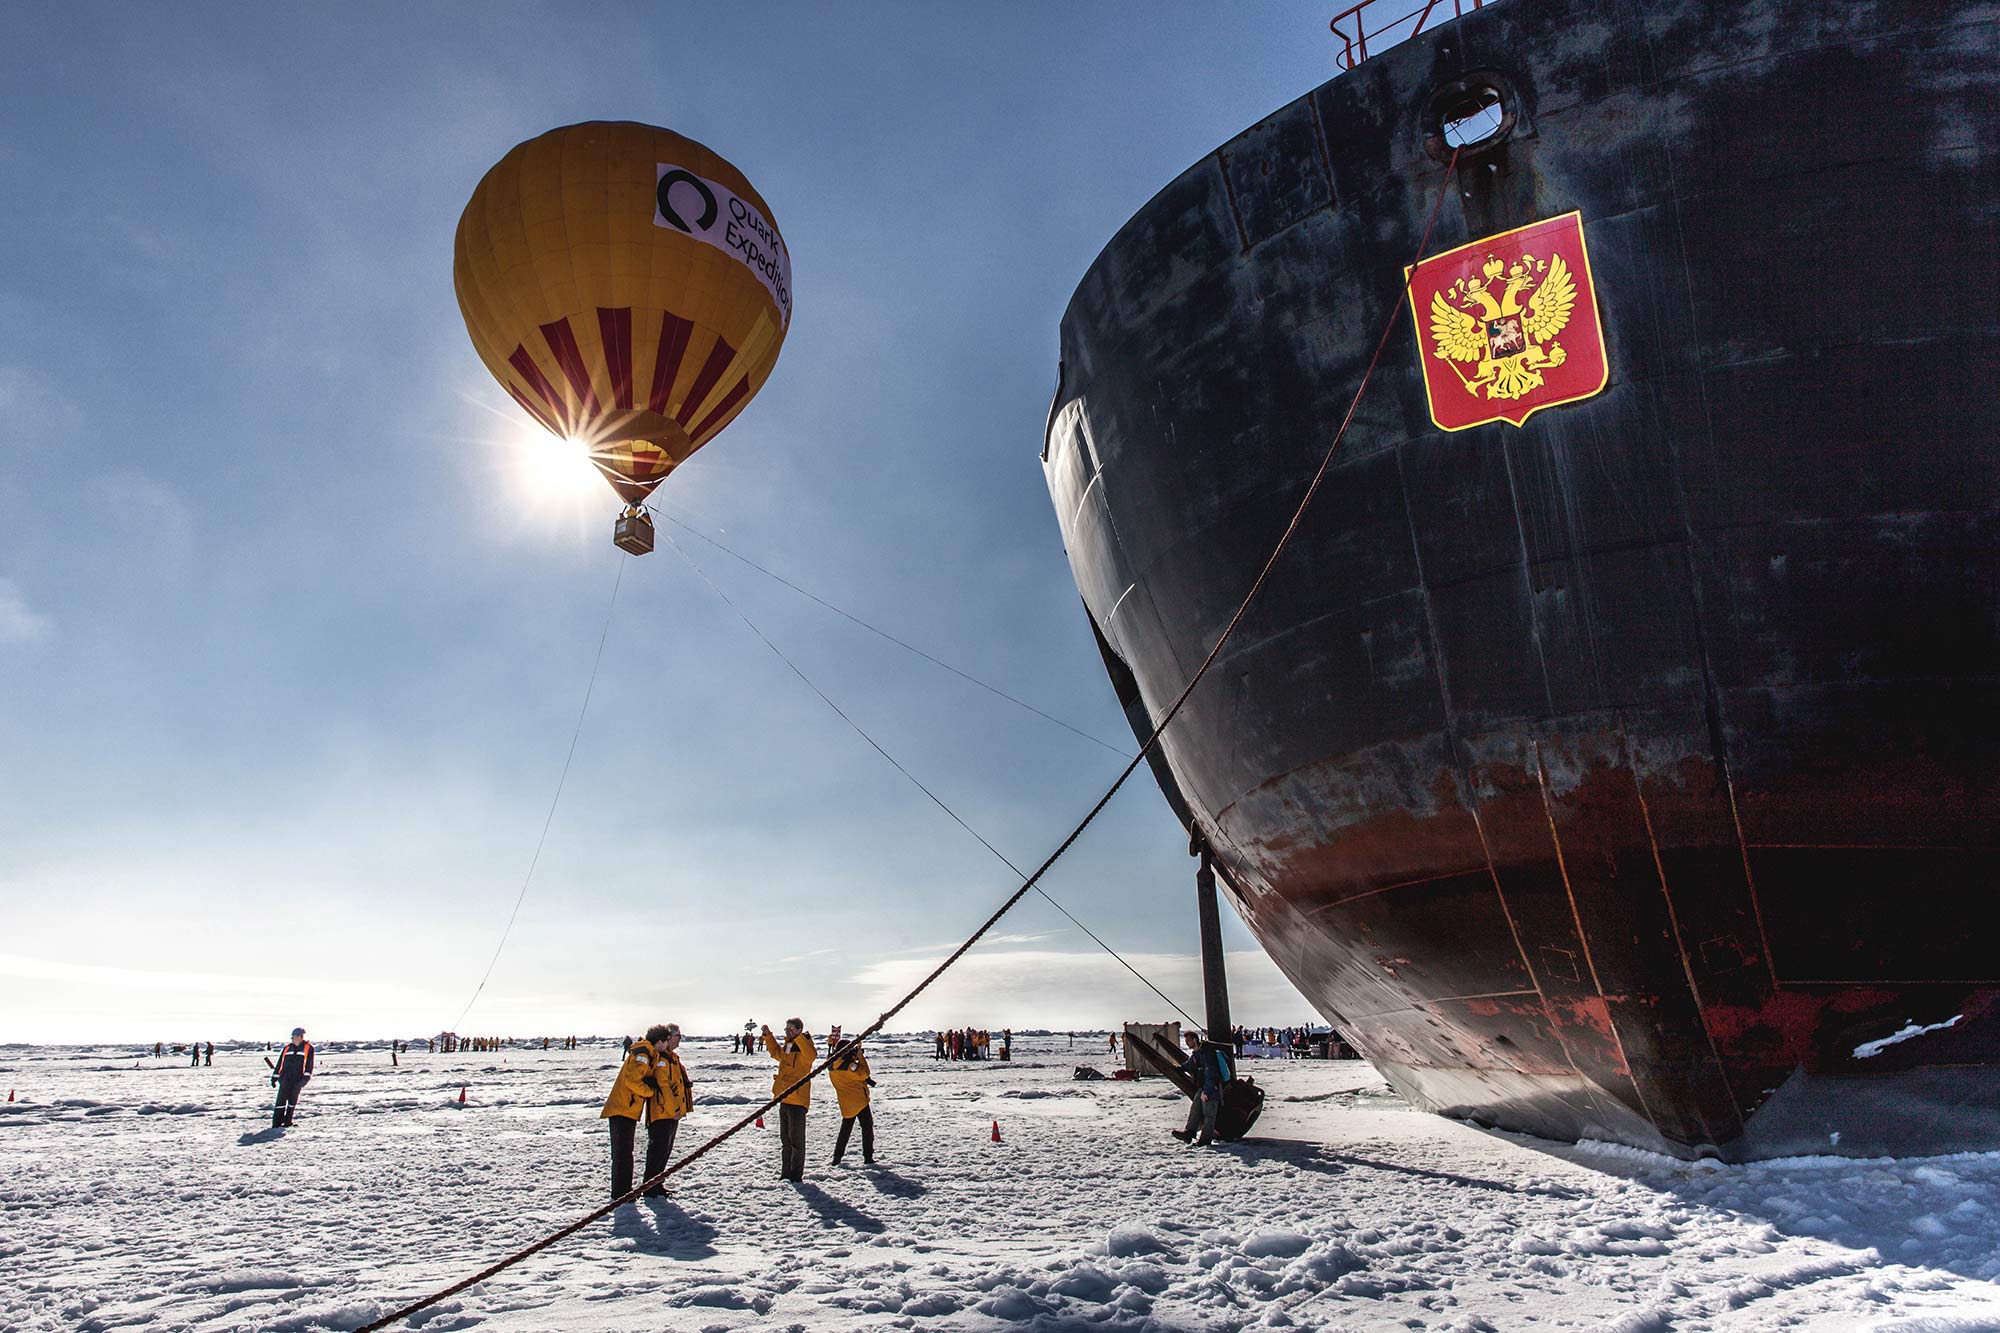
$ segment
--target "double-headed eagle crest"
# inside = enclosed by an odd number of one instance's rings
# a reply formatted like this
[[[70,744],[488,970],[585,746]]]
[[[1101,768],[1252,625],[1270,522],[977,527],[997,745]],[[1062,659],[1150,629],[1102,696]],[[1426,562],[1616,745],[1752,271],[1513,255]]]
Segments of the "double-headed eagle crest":
[[[1570,319],[1577,301],[1577,286],[1560,252],[1545,261],[1524,252],[1509,265],[1489,254],[1478,276],[1461,278],[1432,294],[1430,327],[1436,358],[1450,364],[1469,393],[1493,399],[1518,399],[1544,385],[1543,369],[1562,365],[1568,355],[1555,339]],[[1474,363],[1478,369],[1468,376],[1456,363]]]

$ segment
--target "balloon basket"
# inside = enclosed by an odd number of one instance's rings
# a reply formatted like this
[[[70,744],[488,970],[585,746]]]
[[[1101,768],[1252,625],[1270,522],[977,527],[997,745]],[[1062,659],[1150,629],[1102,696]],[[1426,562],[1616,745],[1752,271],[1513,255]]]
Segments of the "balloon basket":
[[[655,530],[650,515],[636,508],[628,508],[617,518],[614,530],[614,545],[629,554],[636,556],[651,553],[655,546]]]

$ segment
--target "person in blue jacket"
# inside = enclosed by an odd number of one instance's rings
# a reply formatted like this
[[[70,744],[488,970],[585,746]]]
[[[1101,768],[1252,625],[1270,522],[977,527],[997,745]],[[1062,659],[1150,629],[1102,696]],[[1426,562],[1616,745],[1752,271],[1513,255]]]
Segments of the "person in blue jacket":
[[[1197,1092],[1190,1109],[1186,1128],[1171,1133],[1182,1141],[1205,1147],[1213,1141],[1225,1087],[1234,1075],[1229,1050],[1220,1043],[1196,1039],[1191,1034],[1190,1041],[1194,1047],[1181,1067],[1197,1084]]]
[[[273,1110],[272,1127],[279,1128],[292,1126],[300,1093],[314,1072],[314,1049],[300,1026],[292,1031],[291,1038],[273,1065],[272,1083],[278,1090]]]

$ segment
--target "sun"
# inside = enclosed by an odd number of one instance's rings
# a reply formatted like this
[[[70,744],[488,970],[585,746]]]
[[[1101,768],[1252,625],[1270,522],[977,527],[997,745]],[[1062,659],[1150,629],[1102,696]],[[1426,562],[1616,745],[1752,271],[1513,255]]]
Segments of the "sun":
[[[583,498],[602,494],[604,479],[591,459],[589,444],[573,437],[559,438],[543,433],[524,433],[525,437],[516,442],[514,449],[517,476],[521,487],[533,497],[558,499]]]

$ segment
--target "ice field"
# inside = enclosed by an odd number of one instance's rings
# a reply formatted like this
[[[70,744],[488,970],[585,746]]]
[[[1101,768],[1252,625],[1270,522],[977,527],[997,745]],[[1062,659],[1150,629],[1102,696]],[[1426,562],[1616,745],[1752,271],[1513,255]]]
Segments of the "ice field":
[[[882,1166],[827,1166],[837,1120],[830,1089],[816,1085],[804,1188],[778,1182],[776,1130],[748,1131],[672,1181],[671,1198],[637,1204],[412,1322],[423,1330],[1045,1329],[1586,1330],[1874,1330],[1879,1333],[2000,1331],[2000,1153],[1892,1161],[1808,1159],[1730,1167],[1519,1139],[1409,1111],[1363,1063],[1250,1063],[1271,1099],[1250,1141],[1223,1149],[1190,1150],[1171,1138],[1186,1105],[1164,1082],[1073,1082],[1075,1064],[1112,1069],[1101,1039],[1019,1038],[1012,1063],[936,1064],[928,1038],[871,1042]],[[0,1179],[0,1329],[347,1330],[485,1264],[608,1198],[606,1133],[597,1113],[619,1058],[617,1047],[406,1057],[393,1069],[385,1047],[323,1047],[294,1130],[272,1133],[262,1048],[219,1049],[212,1069],[114,1048],[0,1048]],[[683,1127],[679,1156],[763,1096],[773,1065],[698,1039],[682,1047],[700,1104]]]

